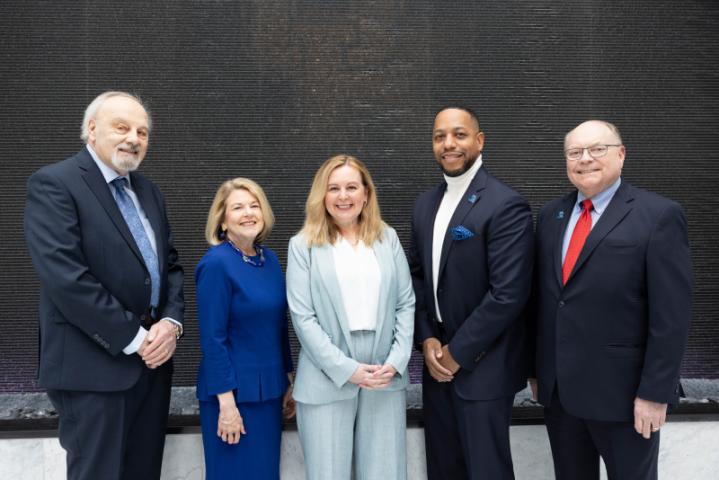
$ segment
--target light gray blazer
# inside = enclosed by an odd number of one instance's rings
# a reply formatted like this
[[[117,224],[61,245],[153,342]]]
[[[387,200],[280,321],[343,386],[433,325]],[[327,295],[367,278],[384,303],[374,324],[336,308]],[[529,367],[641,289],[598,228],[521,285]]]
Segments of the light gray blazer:
[[[287,297],[293,325],[301,345],[293,395],[296,401],[311,404],[323,404],[351,398],[358,394],[359,387],[348,381],[359,364],[354,358],[347,319],[335,269],[332,247],[328,245],[309,248],[303,235],[299,234],[290,239],[287,269]],[[383,232],[383,239],[374,243],[372,247],[380,267],[381,279],[377,321],[372,358],[372,364],[390,363],[398,372],[386,390],[400,390],[407,387],[409,379],[407,368],[411,352],[414,323],[414,296],[408,264],[395,230],[387,226]]]

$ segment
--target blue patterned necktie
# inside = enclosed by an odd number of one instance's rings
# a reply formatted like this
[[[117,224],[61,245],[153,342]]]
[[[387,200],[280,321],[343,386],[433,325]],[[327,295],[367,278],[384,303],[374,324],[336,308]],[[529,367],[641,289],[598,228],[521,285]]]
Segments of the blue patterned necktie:
[[[154,308],[158,306],[160,281],[158,261],[156,253],[153,249],[145,229],[135,206],[125,189],[128,185],[128,180],[123,177],[118,177],[111,182],[115,189],[116,197],[116,201],[121,212],[140,251],[151,278],[151,304]]]

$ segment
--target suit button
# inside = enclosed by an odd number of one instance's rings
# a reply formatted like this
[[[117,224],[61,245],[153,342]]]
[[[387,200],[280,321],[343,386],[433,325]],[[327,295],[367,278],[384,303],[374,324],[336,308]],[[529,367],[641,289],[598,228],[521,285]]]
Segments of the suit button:
[[[151,281],[150,278],[146,278],[144,283],[146,284],[144,285],[150,285]]]
[[[558,305],[561,308],[565,306],[565,302],[564,301],[560,301]]]

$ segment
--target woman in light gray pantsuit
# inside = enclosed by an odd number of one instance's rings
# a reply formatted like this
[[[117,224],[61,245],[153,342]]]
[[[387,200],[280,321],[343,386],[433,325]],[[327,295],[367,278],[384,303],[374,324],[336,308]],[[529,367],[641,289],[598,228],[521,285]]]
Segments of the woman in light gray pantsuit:
[[[287,271],[287,294],[293,325],[301,345],[293,396],[297,403],[297,420],[308,480],[350,480],[353,470],[356,480],[406,479],[406,388],[409,379],[407,368],[412,345],[414,297],[408,265],[395,231],[381,220],[373,182],[365,166],[353,156],[339,155],[327,160],[316,173],[306,205],[306,219],[302,231],[290,240]]]

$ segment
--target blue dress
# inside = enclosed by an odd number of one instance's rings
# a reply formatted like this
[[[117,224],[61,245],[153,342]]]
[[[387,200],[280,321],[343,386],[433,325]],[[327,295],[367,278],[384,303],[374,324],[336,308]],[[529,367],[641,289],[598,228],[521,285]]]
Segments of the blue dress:
[[[243,261],[242,255],[226,242],[209,249],[196,267],[195,274],[202,359],[199,368],[197,386],[207,479],[241,478],[246,479],[279,479],[280,444],[282,425],[282,398],[288,386],[287,373],[292,370],[288,336],[287,309],[284,277],[276,253],[263,246],[265,262],[261,267]],[[217,435],[219,406],[216,395],[232,390],[247,432],[236,445],[225,444]],[[250,258],[256,263],[260,262],[258,256]]]

